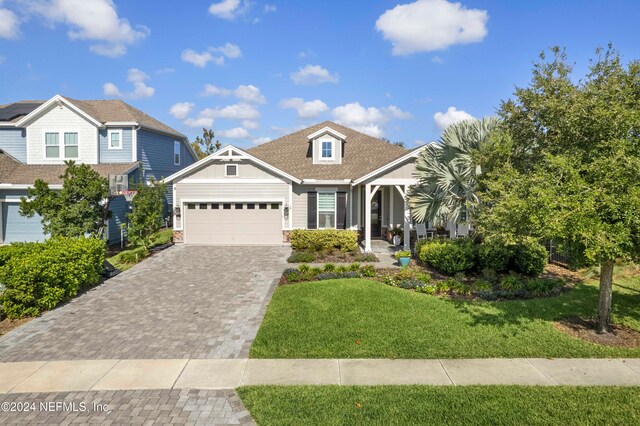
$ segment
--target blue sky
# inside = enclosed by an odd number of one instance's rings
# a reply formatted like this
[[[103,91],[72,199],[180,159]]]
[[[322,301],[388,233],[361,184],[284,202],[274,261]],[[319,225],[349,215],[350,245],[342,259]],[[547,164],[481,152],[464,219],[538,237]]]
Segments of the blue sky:
[[[79,99],[121,98],[193,138],[201,132],[201,126],[212,127],[222,142],[248,147],[327,119],[394,141],[403,141],[409,146],[439,138],[442,128],[454,120],[493,114],[502,99],[509,98],[515,86],[528,84],[531,66],[541,50],[553,45],[565,46],[578,74],[583,73],[596,47],[612,42],[628,61],[640,57],[640,28],[636,21],[640,14],[640,1],[531,1],[465,0],[459,3],[444,0],[392,1],[277,1],[218,0],[200,1],[138,0],[0,0],[0,104],[25,99],[46,99],[57,93]]]

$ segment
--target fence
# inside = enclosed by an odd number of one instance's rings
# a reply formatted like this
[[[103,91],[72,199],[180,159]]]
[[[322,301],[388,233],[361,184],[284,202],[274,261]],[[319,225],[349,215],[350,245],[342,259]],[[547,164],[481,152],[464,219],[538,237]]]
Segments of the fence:
[[[570,252],[565,251],[561,251],[553,240],[548,240],[545,245],[549,253],[549,263],[554,263],[559,264],[564,266],[568,266],[571,262],[572,257]]]

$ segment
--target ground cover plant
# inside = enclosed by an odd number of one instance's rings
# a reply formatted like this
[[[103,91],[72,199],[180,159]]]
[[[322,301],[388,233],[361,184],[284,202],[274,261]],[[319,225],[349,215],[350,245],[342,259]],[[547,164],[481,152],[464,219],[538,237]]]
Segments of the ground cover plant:
[[[141,245],[131,245],[107,258],[107,261],[117,269],[122,270],[122,271],[130,268],[141,261],[149,255],[149,250],[159,246],[169,244],[172,240],[173,233],[172,229],[164,229],[151,236],[148,243],[148,249]]]
[[[497,386],[254,386],[238,388],[238,392],[244,404],[259,425],[289,425],[293,424],[326,425],[393,424],[401,425],[414,424],[462,425],[479,424],[575,425],[594,424],[632,425],[640,423],[640,405],[636,404],[640,396],[640,387],[581,387]]]

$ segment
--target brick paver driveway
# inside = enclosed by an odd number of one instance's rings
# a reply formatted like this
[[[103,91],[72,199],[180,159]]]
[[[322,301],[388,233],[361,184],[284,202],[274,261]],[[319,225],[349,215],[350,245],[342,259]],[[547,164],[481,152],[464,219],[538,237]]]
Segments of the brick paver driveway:
[[[91,359],[215,358],[247,358],[250,345],[255,336],[276,283],[286,265],[286,257],[291,249],[283,247],[213,247],[175,246],[161,252],[57,309],[0,338],[0,361]]]

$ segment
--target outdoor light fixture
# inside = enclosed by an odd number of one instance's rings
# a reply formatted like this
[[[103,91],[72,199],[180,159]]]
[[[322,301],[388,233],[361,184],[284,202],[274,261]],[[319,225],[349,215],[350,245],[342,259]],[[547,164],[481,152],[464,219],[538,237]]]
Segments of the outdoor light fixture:
[[[288,219],[289,213],[289,206],[285,204],[284,209],[284,218],[287,219]]]
[[[176,217],[180,217],[181,215],[181,210],[179,206],[178,206],[174,208],[174,213]]]

